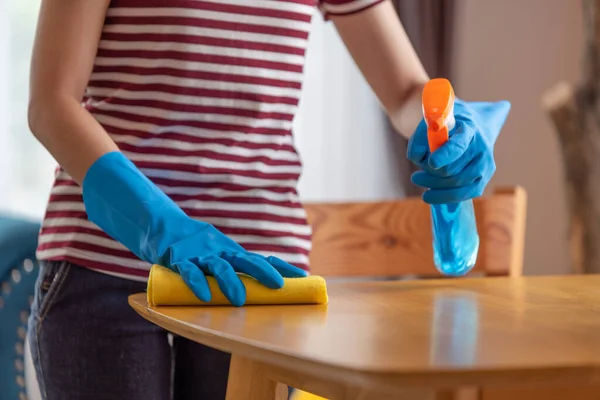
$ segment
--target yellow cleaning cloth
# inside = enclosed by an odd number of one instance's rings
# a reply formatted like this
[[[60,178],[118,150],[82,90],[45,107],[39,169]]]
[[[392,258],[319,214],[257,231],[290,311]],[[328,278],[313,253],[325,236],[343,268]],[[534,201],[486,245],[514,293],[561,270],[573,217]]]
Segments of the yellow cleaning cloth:
[[[267,288],[251,277],[239,275],[246,288],[246,304],[254,305],[281,304],[327,304],[328,298],[325,280],[318,276],[311,276],[304,278],[284,278],[284,287],[277,290]],[[180,275],[162,266],[155,265],[151,267],[147,290],[147,298],[150,306],[184,306],[207,305],[230,305],[228,301],[220,290],[214,277],[207,276],[208,283],[212,294],[212,300],[207,303],[197,298],[184,282]]]
[[[307,392],[299,391],[295,391],[292,395],[291,400],[328,400],[324,398]]]

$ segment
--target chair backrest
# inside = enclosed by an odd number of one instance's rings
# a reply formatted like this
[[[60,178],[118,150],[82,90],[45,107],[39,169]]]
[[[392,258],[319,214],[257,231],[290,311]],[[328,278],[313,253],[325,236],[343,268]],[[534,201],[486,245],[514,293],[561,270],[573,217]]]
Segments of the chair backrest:
[[[431,277],[440,276],[433,263],[433,258],[430,207],[419,198],[411,198],[399,201],[363,203],[347,203],[305,204],[309,221],[313,230],[313,248],[310,258],[312,273],[328,277],[395,277],[412,276]],[[526,192],[520,186],[495,190],[491,196],[475,199],[474,203],[480,242],[478,258],[472,273],[482,273],[486,275],[521,275],[525,236],[526,204]]]

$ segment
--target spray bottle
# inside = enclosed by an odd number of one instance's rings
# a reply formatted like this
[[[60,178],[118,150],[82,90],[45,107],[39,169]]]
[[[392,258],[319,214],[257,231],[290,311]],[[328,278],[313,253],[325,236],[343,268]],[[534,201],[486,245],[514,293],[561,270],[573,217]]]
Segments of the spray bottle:
[[[431,205],[431,210],[433,237],[434,262],[438,270],[445,275],[459,276],[467,273],[474,267],[477,257],[479,246],[479,239],[472,200],[468,200],[458,203]],[[454,103],[455,97],[453,89],[449,81],[442,78],[431,79],[425,86],[422,97],[423,113],[428,129],[428,142],[431,153],[435,151],[447,141],[452,134],[455,126],[454,111]]]

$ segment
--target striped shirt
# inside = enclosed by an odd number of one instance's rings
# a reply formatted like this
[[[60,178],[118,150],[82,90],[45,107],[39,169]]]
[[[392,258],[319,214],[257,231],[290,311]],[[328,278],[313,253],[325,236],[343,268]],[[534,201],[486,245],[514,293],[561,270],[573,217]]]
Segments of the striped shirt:
[[[292,139],[292,122],[298,106],[302,84],[304,59],[315,0],[113,0],[110,4],[83,105],[105,129],[127,157],[191,217],[210,223],[250,251],[265,255],[274,255],[302,268],[308,268],[311,232],[296,190],[301,164]],[[68,261],[89,268],[131,279],[146,280],[150,267],[87,220],[81,189],[65,171],[58,167],[39,239],[38,256],[40,260]],[[324,15],[358,12],[382,0],[321,0],[319,7]]]

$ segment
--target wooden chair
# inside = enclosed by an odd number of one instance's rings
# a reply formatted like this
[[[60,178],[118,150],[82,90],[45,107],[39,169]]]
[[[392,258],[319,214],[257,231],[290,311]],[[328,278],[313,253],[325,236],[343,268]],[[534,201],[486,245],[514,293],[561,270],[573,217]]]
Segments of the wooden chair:
[[[349,203],[305,204],[309,221],[313,229],[313,248],[310,258],[312,273],[329,278],[364,278],[441,277],[433,263],[432,239],[430,209],[419,197],[397,201],[362,203]],[[469,275],[500,276],[505,275],[518,276],[522,274],[527,202],[525,190],[519,187],[497,189],[491,196],[475,199],[474,204],[480,242],[477,264]],[[468,388],[455,392],[438,393],[436,400],[487,399],[486,391],[475,388]]]
[[[399,201],[364,203],[306,204],[309,221],[313,229],[313,248],[310,258],[313,273],[327,277],[360,277],[369,278],[418,276],[425,277],[440,277],[433,263],[430,207],[417,197]],[[471,274],[482,274],[488,276],[518,276],[522,274],[526,214],[526,191],[519,187],[496,190],[491,196],[476,199],[474,203],[480,242],[478,260]]]

